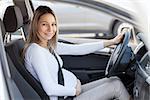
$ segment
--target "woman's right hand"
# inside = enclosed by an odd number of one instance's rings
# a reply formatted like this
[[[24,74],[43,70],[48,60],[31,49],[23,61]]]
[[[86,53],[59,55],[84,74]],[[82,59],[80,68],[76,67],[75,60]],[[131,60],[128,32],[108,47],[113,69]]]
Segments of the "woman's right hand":
[[[109,40],[105,40],[104,43],[104,47],[106,47],[120,43],[122,41],[123,35],[121,32],[120,34],[119,34],[114,38]]]
[[[79,79],[77,79],[76,92],[76,96],[78,96],[81,92],[81,83]]]

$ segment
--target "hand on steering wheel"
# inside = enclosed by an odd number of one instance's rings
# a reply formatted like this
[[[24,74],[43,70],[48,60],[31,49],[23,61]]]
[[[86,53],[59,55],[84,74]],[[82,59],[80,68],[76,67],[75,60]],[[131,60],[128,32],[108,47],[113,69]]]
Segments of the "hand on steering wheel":
[[[130,34],[132,34],[128,31],[126,30],[128,29],[122,30],[123,34],[124,32],[124,37],[122,41],[122,42],[119,43],[114,50],[114,51],[111,56],[109,60],[105,71],[105,75],[109,77],[110,76],[111,76],[115,75],[115,71],[120,67],[118,66],[124,53],[126,49],[130,39]]]

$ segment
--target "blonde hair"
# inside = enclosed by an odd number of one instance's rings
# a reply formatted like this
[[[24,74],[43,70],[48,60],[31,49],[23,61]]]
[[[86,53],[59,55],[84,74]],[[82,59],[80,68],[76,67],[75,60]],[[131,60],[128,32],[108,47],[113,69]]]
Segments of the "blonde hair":
[[[58,23],[57,18],[54,13],[53,10],[46,6],[40,6],[35,10],[33,18],[31,22],[30,29],[30,33],[27,39],[23,52],[23,57],[26,50],[29,46],[31,43],[37,43],[41,42],[38,36],[38,22],[41,16],[45,14],[49,13],[53,15],[56,21],[56,24],[57,30],[54,36],[48,41],[48,45],[47,45],[49,50],[50,50],[51,53],[56,47],[57,43],[58,29],[58,25],[57,25]]]

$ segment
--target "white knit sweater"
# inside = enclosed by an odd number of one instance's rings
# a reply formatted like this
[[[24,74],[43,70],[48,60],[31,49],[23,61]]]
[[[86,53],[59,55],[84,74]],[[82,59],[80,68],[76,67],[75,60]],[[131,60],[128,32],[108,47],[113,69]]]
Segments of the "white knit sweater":
[[[51,100],[57,100],[57,96],[74,96],[76,92],[76,91],[75,87],[77,83],[77,79],[75,75],[71,72],[65,69],[62,69],[64,77],[64,86],[58,84],[58,75],[57,77],[58,69],[58,65],[57,61],[54,56],[50,53],[48,49],[44,48],[39,45],[35,43],[32,43],[28,48],[25,54],[25,65],[27,69],[36,79],[40,81],[45,91],[50,97]],[[103,42],[96,42],[92,43],[87,43],[76,45],[60,43],[59,42],[55,51],[59,54],[57,55],[59,62],[62,68],[63,62],[62,60],[59,55],[80,55],[88,54],[99,50],[103,48],[104,48]]]

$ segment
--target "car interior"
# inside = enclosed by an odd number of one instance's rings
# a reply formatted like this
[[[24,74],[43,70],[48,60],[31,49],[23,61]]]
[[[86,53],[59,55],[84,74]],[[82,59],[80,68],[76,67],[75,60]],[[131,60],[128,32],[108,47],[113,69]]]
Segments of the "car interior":
[[[138,44],[134,50],[128,45],[130,41],[132,36],[131,37],[132,32],[133,31],[129,30],[125,32],[125,35],[122,43],[116,46],[112,54],[111,50],[109,53],[105,54],[94,53],[80,56],[76,55],[61,55],[62,60],[63,58],[65,68],[71,71],[81,80],[82,84],[83,84],[105,77],[118,76],[123,82],[130,94],[134,99],[135,100],[147,100],[147,98],[150,98],[150,82],[149,78],[150,74],[150,62],[149,64],[150,59],[149,57],[150,53],[142,41],[142,36],[139,32],[138,34],[137,32]],[[31,0],[14,0],[14,5],[10,6],[7,7],[5,11],[3,19],[0,20],[1,31],[4,45],[6,53],[7,60],[10,71],[11,77],[16,86],[15,90],[19,92],[14,95],[23,100],[33,99],[34,100],[49,100],[49,96],[47,95],[39,81],[36,80],[28,71],[25,67],[22,56],[22,51],[24,47],[26,38],[29,32],[29,27],[32,15],[34,11],[34,8],[32,4]],[[22,34],[22,38],[14,40],[12,40],[12,35],[17,32],[19,31]],[[73,43],[71,42],[60,39],[59,41],[62,42],[69,43]],[[120,69],[119,66],[123,66]],[[29,13],[29,9],[33,11],[30,11]],[[20,95],[17,94],[18,93],[20,93]]]

